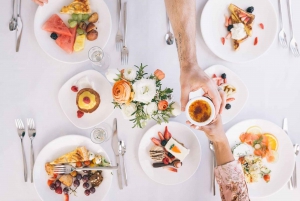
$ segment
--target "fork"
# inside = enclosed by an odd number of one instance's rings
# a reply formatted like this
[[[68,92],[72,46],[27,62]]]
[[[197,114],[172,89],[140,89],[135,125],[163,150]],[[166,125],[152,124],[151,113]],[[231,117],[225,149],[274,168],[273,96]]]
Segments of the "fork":
[[[298,46],[296,41],[294,37],[293,27],[292,16],[291,0],[288,0],[289,12],[289,17],[291,29],[291,34],[292,38],[290,42],[290,49],[292,52],[294,56],[299,57],[300,54],[299,53]]]
[[[284,30],[282,15],[282,11],[281,0],[278,0],[279,4],[279,17],[280,15],[279,20],[280,18],[281,31],[279,33],[279,40],[281,45],[285,48],[287,48],[288,45],[285,31]]]
[[[23,139],[25,135],[25,130],[24,125],[21,119],[15,119],[15,122],[17,129],[18,134],[21,140],[22,152],[23,157],[24,179],[26,183],[27,181],[27,166],[25,152],[24,153]]]
[[[91,170],[116,170],[118,168],[118,164],[117,166],[105,166],[101,167],[103,166],[88,168],[77,168],[70,165],[56,165],[55,167],[54,165],[54,168],[53,172],[57,174],[68,174],[74,171],[78,171]]]
[[[215,155],[213,143],[212,141],[209,141],[209,147],[212,152],[213,152],[212,155],[213,153],[213,157],[212,161],[213,159],[212,166],[212,184],[213,193],[214,197],[216,193],[215,190],[215,177],[214,170],[216,166]]]
[[[127,2],[125,2],[124,5],[124,43],[121,53],[121,61],[122,65],[124,65],[128,64],[128,56],[129,52],[127,47],[126,46],[126,41],[127,25]]]
[[[119,16],[118,29],[116,37],[116,47],[117,51],[121,51],[123,43],[123,38],[120,27],[121,23],[121,0],[118,0],[119,4]]]
[[[34,121],[32,118],[28,118],[27,121],[28,135],[31,141],[31,183],[33,183],[33,175],[34,161],[34,157],[33,144],[33,140],[36,135],[36,131]]]

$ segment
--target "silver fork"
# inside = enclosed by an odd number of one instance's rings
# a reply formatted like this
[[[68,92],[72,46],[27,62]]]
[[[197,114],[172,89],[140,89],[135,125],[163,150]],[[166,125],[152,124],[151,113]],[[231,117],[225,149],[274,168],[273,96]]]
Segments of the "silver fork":
[[[299,52],[297,43],[294,37],[293,27],[292,16],[291,0],[288,0],[289,13],[289,17],[291,29],[291,34],[292,38],[290,42],[290,49],[294,56],[298,57],[300,55]]]
[[[285,48],[289,47],[288,46],[286,35],[286,34],[284,30],[283,22],[282,17],[282,11],[281,0],[278,0],[279,4],[279,16],[281,28],[281,31],[279,33],[279,40],[281,45]]]
[[[124,5],[124,43],[121,53],[121,64],[124,65],[128,64],[128,58],[129,52],[127,47],[126,46],[126,42],[127,26],[127,2],[125,2]]]
[[[115,170],[119,167],[117,166],[103,166],[88,168],[77,168],[70,165],[56,165],[55,167],[54,165],[54,170],[53,172],[57,174],[68,174],[74,171],[93,170]]]
[[[23,159],[24,176],[24,179],[26,183],[27,181],[27,166],[25,152],[24,153],[23,139],[25,135],[25,130],[24,125],[21,119],[15,119],[15,122],[17,129],[18,134],[21,140],[22,151]]]
[[[28,118],[27,121],[28,135],[31,141],[31,183],[33,183],[33,175],[34,161],[34,157],[33,144],[33,140],[36,135],[36,131],[34,121],[32,118]]]
[[[116,37],[116,47],[117,51],[121,51],[123,44],[123,38],[120,27],[121,23],[121,0],[118,0],[119,6],[119,16],[118,29]]]

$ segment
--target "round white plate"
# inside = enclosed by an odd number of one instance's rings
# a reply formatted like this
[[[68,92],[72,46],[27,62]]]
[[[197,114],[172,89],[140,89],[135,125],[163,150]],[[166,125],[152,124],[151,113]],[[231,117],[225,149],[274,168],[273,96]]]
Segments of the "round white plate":
[[[256,119],[252,119],[241,122],[235,125],[226,132],[227,137],[232,148],[235,145],[240,142],[239,137],[243,132],[246,132],[249,127],[254,126],[259,126],[263,132],[273,134],[277,138],[279,145],[277,152],[279,156],[277,163],[269,163],[263,158],[264,163],[271,171],[270,178],[271,176],[270,182],[266,183],[262,178],[259,182],[248,184],[248,189],[250,197],[254,198],[257,197],[263,197],[268,196],[278,191],[287,183],[291,176],[294,168],[295,159],[292,142],[288,136],[280,127],[273,123],[265,120]]]
[[[239,114],[244,107],[248,99],[249,93],[247,88],[241,79],[232,71],[224,66],[220,65],[215,65],[205,69],[205,71],[210,78],[214,74],[218,75],[216,76],[221,76],[221,74],[226,73],[227,77],[227,83],[236,87],[237,91],[232,97],[236,99],[232,102],[230,102],[231,106],[231,109],[227,110],[228,109],[224,109],[222,115],[222,120],[223,124],[226,124]]]
[[[144,135],[140,143],[138,152],[139,158],[140,163],[142,168],[147,175],[149,177],[156,182],[166,185],[173,185],[181,183],[187,180],[195,173],[199,166],[201,157],[201,149],[200,144],[197,138],[191,129],[181,123],[173,122],[165,123],[160,125],[156,125],[150,128]],[[183,143],[186,148],[190,149],[190,152],[183,162],[183,167],[179,168],[177,173],[161,168],[153,168],[152,165],[153,162],[149,155],[149,151],[154,144],[151,140],[152,136],[158,138],[158,131],[164,133],[165,126],[168,126],[169,131],[175,139]]]
[[[63,200],[63,195],[56,194],[55,192],[51,190],[47,184],[48,176],[46,172],[44,167],[46,162],[52,161],[57,158],[61,155],[71,151],[80,146],[85,146],[89,150],[95,153],[98,153],[104,156],[109,161],[110,161],[104,149],[99,145],[94,143],[88,138],[83,136],[75,135],[67,135],[58,138],[52,141],[45,146],[39,154],[35,162],[33,174],[34,184],[37,192],[42,200],[44,201]],[[112,171],[108,170],[102,170],[103,182],[96,188],[96,192],[88,196],[84,195],[84,189],[82,186],[82,180],[80,185],[81,186],[77,188],[76,193],[77,197],[72,194],[70,196],[70,200],[74,201],[78,201],[101,200],[105,197],[109,190],[111,186],[113,176]]]
[[[111,30],[112,25],[110,12],[106,4],[103,0],[90,0],[90,4],[92,12],[97,12],[99,16],[99,20],[96,24],[98,33],[98,38],[94,41],[90,41],[86,40],[84,50],[70,54],[67,53],[58,46],[55,41],[50,38],[51,33],[47,32],[42,29],[43,24],[54,14],[58,14],[68,27],[68,20],[72,16],[68,14],[60,14],[61,8],[70,4],[73,0],[54,0],[49,2],[43,6],[39,6],[36,12],[34,22],[34,30],[36,38],[41,48],[51,57],[55,59],[63,62],[72,63],[76,63],[83,62],[88,60],[88,52],[91,47],[98,46],[104,49],[110,36]]]
[[[112,97],[112,87],[105,77],[100,73],[94,70],[87,70],[76,75],[67,81],[61,88],[58,94],[58,99],[61,107],[63,111],[69,120],[77,127],[82,129],[86,129],[91,128],[99,124],[109,117],[113,113],[114,109],[112,102],[113,98]],[[99,107],[92,113],[85,113],[82,118],[78,118],[77,115],[78,108],[76,104],[76,99],[77,93],[73,92],[71,88],[79,79],[86,76],[87,76],[90,81],[94,83],[94,90],[98,92],[100,96],[101,101]]]
[[[238,0],[209,0],[204,7],[201,18],[201,31],[205,42],[212,52],[222,59],[228,61],[235,63],[241,63],[256,59],[265,53],[271,46],[277,34],[277,16],[273,7],[269,0],[246,0],[242,1]],[[231,3],[234,4],[244,10],[251,6],[254,7],[255,20],[253,24],[253,35],[241,44],[239,50],[234,51],[232,43],[232,39],[226,39],[225,46],[221,42],[221,38],[226,36],[228,32],[225,26],[225,19],[224,15],[231,16],[228,8]],[[254,47],[254,41],[255,37],[258,37],[258,44]],[[263,23],[265,27],[263,31],[259,26],[260,23]]]

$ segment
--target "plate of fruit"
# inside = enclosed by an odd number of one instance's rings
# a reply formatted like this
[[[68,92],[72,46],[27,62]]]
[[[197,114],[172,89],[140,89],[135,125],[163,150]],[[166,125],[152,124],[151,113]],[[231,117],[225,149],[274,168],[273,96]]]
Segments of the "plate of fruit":
[[[57,60],[69,63],[78,63],[88,60],[88,52],[92,47],[97,46],[104,48],[110,36],[112,23],[110,12],[106,4],[103,0],[64,0],[62,1],[50,1],[42,7],[38,7],[35,15],[34,24],[34,30],[36,38],[40,46],[48,55]]]
[[[199,166],[201,158],[201,148],[197,138],[191,129],[184,125],[176,122],[168,122],[170,123],[165,123],[151,127],[144,135],[140,143],[138,153],[141,166],[145,173],[153,180],[161,184],[168,185],[173,185],[181,183],[187,180],[195,173]]]
[[[257,119],[251,119],[239,123],[235,125],[226,132],[226,135],[230,144],[234,158],[239,161],[243,169],[249,192],[251,198],[258,197],[263,197],[268,196],[280,190],[287,183],[291,176],[294,168],[295,160],[292,142],[288,136],[280,127],[269,121]]]
[[[66,136],[60,137],[52,141],[45,146],[39,154],[35,162],[33,176],[34,184],[37,192],[42,200],[47,201],[60,200],[69,201],[67,200],[80,201],[91,200],[93,196],[95,199],[102,200],[108,192],[111,186],[113,174],[112,170],[83,171],[74,171],[68,174],[54,174],[54,167],[59,164],[70,165],[78,168],[85,167],[110,166],[110,161],[104,149],[97,144],[95,144],[87,137],[76,135],[68,135]]]

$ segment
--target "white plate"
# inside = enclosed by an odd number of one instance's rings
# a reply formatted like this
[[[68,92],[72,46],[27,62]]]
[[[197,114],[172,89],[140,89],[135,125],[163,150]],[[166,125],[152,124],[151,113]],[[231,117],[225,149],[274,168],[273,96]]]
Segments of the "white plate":
[[[86,129],[91,128],[101,123],[111,115],[114,110],[112,102],[113,98],[112,97],[112,88],[110,84],[104,76],[98,72],[94,70],[87,70],[76,75],[70,79],[63,85],[58,94],[58,99],[61,107],[63,111],[69,120],[77,127],[82,129]],[[76,104],[76,99],[77,93],[73,92],[71,89],[75,82],[86,75],[94,84],[94,90],[98,92],[100,96],[101,101],[99,107],[92,113],[85,113],[82,118],[78,118],[77,115],[78,108]]]
[[[201,149],[200,144],[197,138],[191,129],[184,125],[180,123],[174,122],[169,122],[168,124],[162,123],[164,124],[158,125],[158,124],[150,128],[144,135],[140,143],[138,152],[139,158],[140,163],[142,168],[149,178],[161,184],[168,185],[173,185],[181,183],[187,180],[195,173],[199,166],[201,157]],[[152,136],[158,138],[158,131],[164,133],[165,126],[168,126],[169,131],[175,139],[183,143],[186,148],[190,149],[190,152],[183,162],[183,167],[179,168],[177,173],[172,172],[162,168],[153,168],[152,165],[153,161],[150,157],[149,152],[151,148],[154,144],[151,140]]]
[[[104,156],[109,161],[110,161],[104,149],[99,145],[94,143],[88,138],[83,136],[75,135],[66,135],[68,136],[63,136],[56,139],[47,144],[41,151],[36,159],[34,169],[33,175],[34,183],[35,188],[41,199],[44,201],[63,200],[63,195],[56,194],[55,192],[51,190],[47,184],[48,176],[46,172],[44,167],[46,162],[52,161],[57,158],[61,155],[73,150],[79,146],[85,146],[89,150],[95,153],[99,153]],[[80,186],[76,191],[78,196],[70,195],[70,200],[76,201],[101,200],[105,197],[109,190],[111,186],[113,176],[112,171],[108,170],[102,170],[103,182],[96,188],[96,192],[88,196],[84,195],[84,189],[82,186],[82,181],[80,181]]]
[[[227,137],[232,148],[235,145],[240,142],[239,137],[244,131],[245,133],[247,129],[252,126],[259,126],[263,132],[273,134],[277,138],[279,145],[277,152],[278,152],[279,157],[277,162],[272,164],[267,162],[264,158],[263,160],[267,167],[271,169],[271,173],[270,176],[271,178],[269,183],[266,183],[262,178],[259,182],[248,184],[248,189],[250,197],[254,198],[257,197],[263,197],[268,196],[280,190],[287,182],[290,178],[292,174],[295,162],[295,159],[292,142],[286,133],[278,126],[271,122],[264,120],[256,119],[252,119],[241,122],[235,125],[226,132]]]
[[[88,52],[91,47],[98,46],[104,49],[110,36],[111,30],[112,25],[110,12],[106,4],[103,0],[90,0],[90,3],[92,12],[97,12],[99,16],[99,20],[96,24],[98,33],[98,38],[94,41],[90,41],[86,40],[85,46],[84,50],[70,54],[67,53],[58,46],[55,41],[50,38],[51,33],[47,32],[42,29],[43,24],[54,14],[58,14],[68,27],[68,20],[72,16],[68,14],[60,14],[60,11],[63,6],[66,6],[72,2],[72,0],[54,0],[49,2],[43,6],[39,6],[36,12],[34,22],[34,30],[36,38],[41,48],[51,57],[55,59],[63,62],[72,63],[76,63],[83,62],[88,60]]]
[[[274,9],[269,0],[243,0],[245,1],[237,0],[209,0],[204,7],[201,18],[201,31],[205,42],[212,52],[222,59],[235,63],[243,63],[257,58],[264,54],[271,46],[277,34],[277,17]],[[244,10],[253,5],[254,9],[255,20],[253,26],[253,35],[241,44],[238,51],[234,51],[231,39],[227,39],[224,46],[221,42],[221,37],[226,37],[228,32],[225,26],[225,19],[224,15],[230,16],[228,6],[232,3]],[[258,44],[254,47],[254,41],[255,37],[258,37]],[[265,27],[263,31],[259,26],[259,23],[263,23]]]
[[[247,88],[240,78],[232,71],[229,69],[221,65],[215,65],[205,69],[205,71],[210,78],[214,74],[218,75],[219,77],[222,73],[226,73],[227,77],[227,83],[232,85],[236,87],[237,91],[233,96],[236,99],[232,102],[230,102],[231,106],[231,109],[227,110],[228,109],[224,109],[222,115],[222,120],[223,124],[226,124],[239,114],[244,107],[248,99],[249,93]]]

